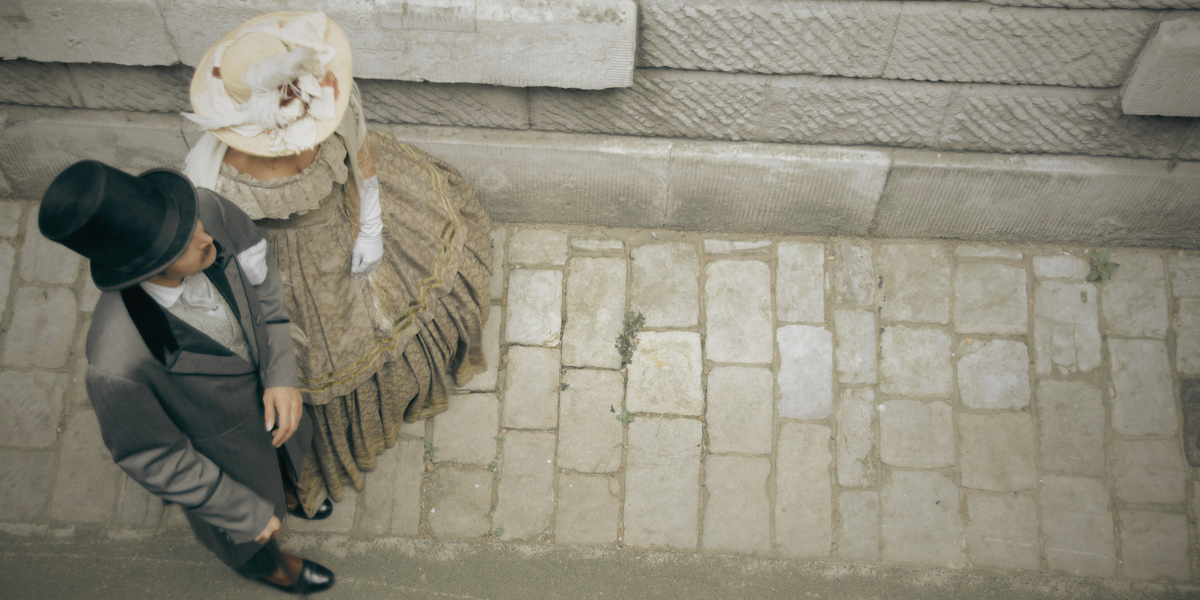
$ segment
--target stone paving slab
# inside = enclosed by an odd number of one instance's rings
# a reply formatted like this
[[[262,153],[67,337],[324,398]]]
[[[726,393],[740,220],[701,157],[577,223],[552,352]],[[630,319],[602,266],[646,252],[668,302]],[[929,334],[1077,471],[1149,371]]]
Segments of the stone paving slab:
[[[957,377],[960,397],[964,406],[975,409],[1021,409],[1028,405],[1030,400],[1029,353],[1025,343],[1011,340],[973,341],[958,345]]]
[[[955,448],[953,410],[949,404],[941,401],[924,402],[913,400],[892,400],[883,402],[879,405],[880,457],[885,464],[902,467],[941,468],[955,464]]]
[[[779,416],[783,418],[821,420],[826,418],[832,413],[833,391],[833,354],[831,333],[825,328],[800,325],[787,325],[776,331],[780,364],[777,379],[780,397],[778,404]]]
[[[427,531],[433,536],[452,539],[476,538],[489,534],[491,530],[490,517],[492,498],[493,477],[491,471],[444,466],[433,470],[425,490],[424,519]]]
[[[780,427],[776,467],[775,538],[780,554],[786,557],[819,558],[829,556],[832,540],[832,488],[830,468],[834,459],[830,451],[831,431],[825,426],[807,423],[786,423]]]
[[[571,259],[566,296],[568,318],[563,335],[563,365],[581,367],[620,368],[620,357],[613,342],[622,329],[626,300],[626,262],[623,258],[599,258],[582,257]]]
[[[22,248],[20,263],[20,274],[27,281],[55,284],[69,285],[75,282],[79,274],[82,259],[79,255],[59,244],[52,242],[41,235],[37,225],[38,210],[30,210],[25,227],[25,241]]]
[[[3,351],[0,360],[4,365],[21,368],[59,368],[65,366],[76,331],[78,312],[75,294],[71,289],[56,287],[42,289],[34,287],[22,287],[13,294],[12,307],[13,315],[5,336]]]
[[[0,409],[7,415],[0,423],[0,439],[4,439],[7,446],[38,448],[52,447],[57,439],[60,431],[60,420],[63,413],[63,400],[68,381],[65,374],[46,372],[27,372],[7,371],[0,374],[0,387],[4,392],[0,399]]]
[[[1037,401],[1039,409],[1039,455],[1041,467],[1044,471],[1083,475],[1103,476],[1106,471],[1104,440],[1106,420],[1101,391],[1084,384],[1072,382],[1042,381],[1037,386]]]
[[[1100,335],[1099,331],[1096,287],[1091,284],[1071,284],[1046,280],[1039,282],[1034,291],[1034,337],[1037,373],[1046,376],[1054,371],[1063,376],[1078,372],[1086,373],[1100,367]]]
[[[1047,563],[1050,569],[1076,575],[1100,577],[1109,577],[1114,574],[1116,563],[1112,523],[1114,517],[1109,508],[1110,498],[1108,490],[1100,479],[1046,476],[1042,480],[1040,492],[1042,526]]]
[[[834,321],[836,336],[835,361],[837,365],[838,381],[845,384],[875,384],[878,378],[877,331],[874,311],[865,310],[839,309],[834,312]]]
[[[8,520],[33,521],[41,514],[48,500],[53,479],[55,454],[53,450],[31,451],[9,450],[0,450],[0,504],[6,507]]]
[[[874,305],[876,279],[872,244],[861,240],[838,239],[830,243],[832,254],[832,275],[834,298],[838,304],[858,306]]]
[[[6,308],[14,266],[15,254],[15,250],[12,245],[6,242],[0,242],[0,294],[2,294],[2,299],[0,299],[0,312]]]
[[[612,371],[588,370],[567,370],[562,377],[562,390],[559,395],[559,432],[557,458],[559,467],[585,473],[609,473],[619,471],[623,454],[624,432],[621,422],[615,418],[624,396],[624,383],[620,373]]]
[[[705,488],[708,494],[703,525],[703,549],[707,551],[767,555],[771,548],[771,515],[768,488],[771,466],[769,458],[710,455],[705,462]]]
[[[1024,266],[1014,266],[984,262],[962,261],[955,273],[954,327],[956,332],[1007,335],[1017,335],[1027,333],[1028,307],[1026,293],[1027,274]]]
[[[49,507],[49,518],[60,521],[98,523],[108,521],[115,507],[123,476],[122,472],[113,464],[101,438],[98,420],[93,411],[79,411],[70,416],[66,424],[52,498]]]
[[[881,391],[890,394],[931,397],[946,397],[952,394],[953,380],[953,371],[951,363],[951,339],[948,332],[935,328],[900,326],[881,327],[880,348],[880,363]]]
[[[698,542],[699,477],[701,457],[702,426],[699,421],[690,419],[640,418],[629,424],[627,464],[625,472],[626,490],[624,509],[624,542],[632,546],[695,550]]]
[[[1191,375],[1200,374],[1200,299],[1194,298],[1179,298],[1175,324],[1176,343],[1175,348],[1175,366],[1178,373]]]
[[[838,555],[845,560],[874,561],[879,558],[880,534],[880,503],[878,491],[843,491],[839,496],[839,514],[841,526],[838,537]]]
[[[967,541],[972,563],[977,566],[998,569],[1013,569],[1036,570],[1040,568],[1039,538],[1036,505],[1033,495],[1003,494],[971,494],[966,497],[968,518]]]
[[[1120,534],[1122,545],[1122,573],[1133,579],[1156,581],[1163,579],[1186,582],[1191,576],[1190,560],[1188,553],[1188,524],[1186,515],[1134,510],[1126,510],[1119,513],[1121,528]]]
[[[724,260],[710,263],[706,271],[705,296],[707,345],[705,349],[708,360],[724,363],[769,363],[773,360],[770,268],[765,262]]]
[[[498,398],[493,394],[470,394],[453,397],[449,409],[433,418],[434,429],[431,443],[439,450],[431,455],[433,462],[447,462],[464,464],[485,465],[495,459],[497,444],[496,438],[500,423]]]
[[[775,291],[776,295],[777,316],[780,321],[793,322],[822,323],[825,319],[824,301],[825,293],[825,244],[813,243],[784,242],[777,245],[777,258]]]
[[[557,509],[555,520],[555,541],[560,544],[592,546],[614,545],[617,541],[620,506],[620,485],[616,479],[603,475],[589,475],[564,473],[558,478]]]
[[[551,346],[559,344],[562,323],[561,314],[563,275],[561,271],[541,270],[513,270],[509,276],[506,333],[506,341],[510,343]]]
[[[1196,582],[1200,474],[1184,462],[1179,392],[1182,379],[1200,373],[1200,252],[1112,249],[1120,268],[1112,281],[1086,282],[1089,248],[963,244],[943,241],[748,237],[496,224],[491,316],[483,329],[488,370],[454,391],[449,410],[426,422],[404,424],[359,493],[347,489],[334,518],[317,524],[288,519],[287,531],[338,535],[355,543],[386,537],[667,550],[809,560],[1037,572],[1165,583]],[[68,268],[55,262],[55,246],[20,235],[31,226],[29,203],[0,203],[0,388],[0,409],[0,500],[3,525],[120,527],[135,530],[188,527],[178,506],[165,506],[112,465],[85,396],[83,343],[97,293],[82,262]],[[626,363],[614,346],[627,310],[647,317]],[[24,270],[25,261],[56,263],[42,275]]]
[[[716,453],[735,453],[771,455],[774,411],[774,385],[773,376],[769,368],[728,366],[714,368],[709,373],[707,381],[707,411],[706,418],[708,438],[708,451]]]
[[[925,244],[881,244],[875,258],[879,277],[879,298],[880,314],[885,321],[948,324],[950,311],[950,272],[951,262],[944,247]]]
[[[494,515],[494,530],[497,536],[507,540],[518,539],[531,540],[550,533],[553,515],[554,459],[556,436],[552,433],[512,431],[506,434],[499,470],[498,501]]]
[[[1110,467],[1114,484],[1115,495],[1118,499],[1132,503],[1147,503],[1181,505],[1186,501],[1186,481],[1189,473],[1183,460],[1180,444],[1173,440],[1162,440],[1144,439],[1130,440],[1118,439],[1113,442],[1110,451],[1112,463]]]
[[[508,261],[514,264],[532,264],[565,265],[567,258],[567,237],[565,232],[541,229],[533,229],[517,228],[508,239]]]
[[[664,413],[695,416],[701,413],[703,406],[703,395],[700,378],[702,370],[701,353],[701,338],[699,334],[683,332],[649,332],[639,335],[639,345],[628,368],[627,407],[634,412]]]
[[[1168,324],[1167,311],[1167,294],[1165,286],[1165,267],[1163,257],[1157,254],[1138,252],[1116,252],[1112,257],[1112,261],[1122,265],[1113,274],[1112,280],[1105,283],[1101,291],[1102,310],[1109,334],[1125,336],[1161,338],[1165,336]]]
[[[649,244],[633,249],[630,254],[631,264],[630,310],[642,313],[645,317],[647,327],[691,327],[698,324],[699,312],[699,278],[700,268],[699,255],[694,244],[673,241],[673,243]]]
[[[1112,382],[1113,427],[1118,433],[1126,435],[1171,435],[1175,433],[1179,422],[1174,385],[1165,344],[1154,340],[1125,340],[1113,338],[1108,341]]]
[[[875,460],[874,425],[876,419],[875,394],[871,388],[852,388],[843,390],[839,400],[837,419],[837,474],[839,484],[844,487],[873,487],[878,468]]]
[[[505,428],[538,429],[549,429],[557,426],[561,367],[561,352],[557,349],[513,346],[508,351],[502,421]]]
[[[885,560],[903,563],[914,563],[952,567],[962,565],[961,529],[958,487],[945,475],[931,472],[897,471],[892,474],[892,480],[883,486],[881,493],[882,507],[882,525],[881,556]]]
[[[421,440],[401,439],[393,448],[379,456],[377,467],[363,494],[363,507],[369,518],[360,519],[360,527],[363,531],[376,535],[393,534],[397,535],[414,536],[418,534],[421,516],[421,483],[424,473],[424,448]]]
[[[1035,443],[1032,417],[1026,413],[1001,413],[997,414],[957,414],[957,426],[959,434],[959,462],[961,470],[961,485],[966,488],[1004,492],[1015,492],[1032,489],[1036,486]]]

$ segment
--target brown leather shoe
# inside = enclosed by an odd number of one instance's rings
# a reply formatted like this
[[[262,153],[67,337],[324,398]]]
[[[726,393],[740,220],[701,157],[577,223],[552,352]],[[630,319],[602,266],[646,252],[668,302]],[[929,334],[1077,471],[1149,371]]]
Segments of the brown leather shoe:
[[[260,578],[260,581],[286,592],[294,594],[309,594],[323,591],[331,587],[334,582],[334,574],[327,568],[317,563],[287,553],[283,553],[286,570],[282,567],[270,575]]]

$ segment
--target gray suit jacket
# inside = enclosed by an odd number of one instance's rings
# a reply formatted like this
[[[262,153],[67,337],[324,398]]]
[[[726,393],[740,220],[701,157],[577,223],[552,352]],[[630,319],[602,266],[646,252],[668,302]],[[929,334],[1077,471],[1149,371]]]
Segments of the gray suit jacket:
[[[159,497],[183,506],[198,538],[230,566],[239,566],[261,547],[251,541],[266,527],[272,515],[282,518],[286,510],[277,454],[265,425],[262,395],[264,387],[298,387],[298,377],[280,275],[272,257],[268,257],[268,276],[259,286],[251,285],[235,256],[264,238],[246,214],[216,193],[198,188],[199,218],[218,247],[218,259],[204,272],[222,294],[242,325],[251,358],[249,362],[163,309],[138,286],[100,296],[85,346],[89,364],[86,380],[88,393],[100,422],[103,438],[116,463],[132,478]],[[311,415],[301,419],[301,427],[285,445],[288,466],[294,475],[311,445]]]

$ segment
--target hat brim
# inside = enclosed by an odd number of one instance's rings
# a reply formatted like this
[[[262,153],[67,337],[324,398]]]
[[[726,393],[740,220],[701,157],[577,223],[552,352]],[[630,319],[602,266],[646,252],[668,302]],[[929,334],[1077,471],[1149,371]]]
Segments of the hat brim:
[[[177,208],[179,216],[176,229],[170,242],[161,256],[135,276],[109,269],[92,260],[90,268],[93,281],[98,289],[104,292],[121,290],[151,278],[176,262],[182,256],[189,246],[194,233],[198,216],[198,199],[196,189],[188,178],[179,172],[168,169],[154,169],[145,172],[138,176],[162,191],[169,202],[173,202]],[[121,243],[118,239],[113,243]]]
[[[342,29],[331,19],[327,19],[325,42],[337,50],[337,55],[328,66],[338,80],[338,92],[335,101],[335,115],[333,119],[316,120],[317,130],[314,144],[318,144],[332,135],[339,125],[349,106],[353,82],[352,53],[348,39]],[[241,34],[245,28],[273,19],[279,19],[286,22],[309,13],[301,11],[279,11],[259,16],[244,22],[209,48],[197,66],[191,82],[190,95],[193,112],[202,114],[196,102],[197,96],[208,91],[208,74],[212,69],[213,58],[218,47]],[[268,157],[283,156],[289,153],[271,150],[267,132],[250,137],[242,136],[228,127],[211,131],[216,137],[229,146],[251,155]]]

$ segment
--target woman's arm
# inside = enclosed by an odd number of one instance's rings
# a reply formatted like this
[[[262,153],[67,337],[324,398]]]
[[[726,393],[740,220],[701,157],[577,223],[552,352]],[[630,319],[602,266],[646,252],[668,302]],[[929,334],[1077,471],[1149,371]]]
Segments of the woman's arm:
[[[351,274],[356,278],[368,276],[379,266],[383,256],[381,208],[378,179],[371,155],[369,140],[365,139],[357,157],[361,179],[359,188],[360,202],[359,213],[360,229],[352,255]]]

